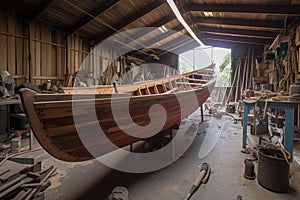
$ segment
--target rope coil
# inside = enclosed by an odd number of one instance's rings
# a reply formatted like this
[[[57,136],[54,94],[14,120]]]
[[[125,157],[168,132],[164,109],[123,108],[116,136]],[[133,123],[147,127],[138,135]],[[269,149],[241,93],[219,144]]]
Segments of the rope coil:
[[[281,145],[279,146],[271,143],[266,145],[262,148],[274,150],[279,150],[282,154],[284,158],[284,159],[288,165],[290,164],[289,160],[291,157],[290,153],[284,149]],[[276,158],[278,158],[275,153],[274,156]]]

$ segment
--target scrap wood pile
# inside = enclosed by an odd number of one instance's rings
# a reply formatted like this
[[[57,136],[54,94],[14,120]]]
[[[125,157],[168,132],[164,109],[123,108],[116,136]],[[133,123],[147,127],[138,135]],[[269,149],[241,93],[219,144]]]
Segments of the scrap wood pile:
[[[44,192],[51,184],[49,178],[55,175],[55,171],[56,169],[52,166],[47,169],[43,170],[41,168],[41,162],[34,165],[27,165],[21,164],[7,160],[0,168],[0,199],[6,200],[7,199],[29,200],[32,199],[44,199]]]
[[[256,102],[263,101],[290,101],[295,103],[299,103],[300,101],[300,94],[296,94],[290,95],[286,92],[283,91],[279,92],[272,92],[268,90],[263,90],[261,91],[254,91],[254,96],[250,97],[245,97],[245,100],[248,100]]]

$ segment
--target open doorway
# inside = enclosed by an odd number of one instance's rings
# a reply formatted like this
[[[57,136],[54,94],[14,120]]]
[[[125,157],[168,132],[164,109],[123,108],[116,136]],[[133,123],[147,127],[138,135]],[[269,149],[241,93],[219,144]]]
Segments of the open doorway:
[[[222,48],[216,47],[207,46],[203,47],[199,47],[179,55],[179,65],[180,73],[183,73],[203,68],[213,63],[215,63],[215,68],[218,79],[216,85],[218,87],[229,87],[231,82],[231,49]]]
[[[231,85],[231,49],[222,48],[216,47],[207,46],[203,47],[199,47],[179,55],[179,65],[180,73],[183,73],[203,68],[208,66],[213,63],[215,63],[215,70],[217,77],[217,79],[214,91],[212,93],[213,98],[214,96],[214,101],[224,104],[224,99],[226,95],[226,92]]]

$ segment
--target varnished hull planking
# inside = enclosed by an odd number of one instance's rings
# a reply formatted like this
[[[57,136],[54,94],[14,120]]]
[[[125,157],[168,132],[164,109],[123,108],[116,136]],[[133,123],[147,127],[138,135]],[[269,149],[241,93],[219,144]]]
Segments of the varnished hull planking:
[[[30,90],[23,90],[21,95],[23,104],[28,120],[37,139],[47,152],[58,159],[70,162],[76,162],[89,160],[130,144],[157,133],[156,127],[161,126],[160,132],[173,126],[196,110],[209,96],[211,91],[214,86],[214,80],[210,80],[205,86],[200,87],[173,93],[164,92],[162,93],[145,95],[115,94],[90,95],[88,92],[74,96],[70,94],[50,95],[37,94]],[[160,110],[151,113],[153,117],[151,122],[149,115],[149,109],[156,104],[162,105],[166,113],[166,121],[154,120],[162,115]],[[126,123],[127,117],[119,113],[114,115],[112,110],[112,106],[128,107],[131,119],[133,123]],[[152,123],[147,131],[150,135],[145,135],[144,129],[133,129],[136,126],[144,127],[148,125]],[[129,104],[124,103],[127,98],[130,98]],[[134,136],[128,135],[134,130]],[[99,127],[103,130],[99,132]],[[90,153],[91,149],[93,153]]]

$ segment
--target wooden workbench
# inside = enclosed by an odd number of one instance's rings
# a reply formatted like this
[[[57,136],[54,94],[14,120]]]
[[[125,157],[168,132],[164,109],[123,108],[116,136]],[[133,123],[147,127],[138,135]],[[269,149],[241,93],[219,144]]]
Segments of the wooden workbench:
[[[285,109],[285,121],[284,142],[284,147],[291,155],[292,157],[293,153],[293,146],[294,126],[294,103],[289,101],[275,101],[269,100],[267,101],[261,101],[257,102],[260,108],[262,109],[265,107],[265,103],[267,103],[267,109],[272,108],[276,108]],[[247,141],[247,127],[248,115],[251,108],[252,106],[253,108],[256,102],[255,100],[244,100],[244,107],[243,128],[243,132],[242,147],[246,149]]]

